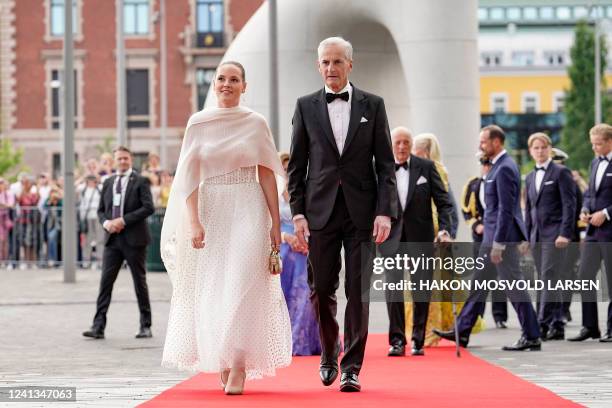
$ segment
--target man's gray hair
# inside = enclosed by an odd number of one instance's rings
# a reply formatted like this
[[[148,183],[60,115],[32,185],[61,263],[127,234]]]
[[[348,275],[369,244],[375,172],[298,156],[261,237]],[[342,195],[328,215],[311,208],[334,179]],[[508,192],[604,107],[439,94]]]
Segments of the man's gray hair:
[[[395,135],[397,135],[402,134],[407,136],[410,140],[413,140],[413,136],[411,130],[403,126],[399,126],[390,131],[392,139]]]
[[[347,60],[352,61],[353,57],[353,49],[352,44],[348,41],[341,37],[329,37],[320,42],[318,49],[318,56],[320,59],[323,50],[329,46],[337,45],[343,47],[345,51],[345,56]]]

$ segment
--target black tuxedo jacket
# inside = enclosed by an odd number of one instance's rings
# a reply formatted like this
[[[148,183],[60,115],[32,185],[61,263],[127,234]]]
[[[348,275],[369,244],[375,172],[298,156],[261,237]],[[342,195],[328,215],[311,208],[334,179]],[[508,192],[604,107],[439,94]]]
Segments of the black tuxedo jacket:
[[[432,210],[432,198],[438,213],[438,223],[440,231],[445,230],[450,233],[452,205],[449,195],[437,170],[433,161],[410,155],[408,189],[405,208],[402,212],[397,188],[394,193],[395,200],[400,211],[400,215],[393,223],[391,232],[388,240],[392,243],[400,242],[403,233],[405,242],[433,242],[435,238]]]
[[[145,246],[149,244],[151,240],[148,226],[146,220],[154,211],[154,207],[150,187],[149,180],[132,171],[127,186],[124,199],[123,218],[126,224],[124,228],[118,235],[124,238],[126,244],[130,246]],[[107,220],[112,220],[113,183],[118,176],[114,175],[105,180],[102,190],[100,203],[98,210],[98,218],[102,224]],[[105,244],[107,244],[111,235],[105,229]]]
[[[344,195],[347,208],[352,221],[358,229],[371,229],[375,215],[395,217],[397,213],[396,190],[394,165],[389,128],[383,98],[363,91],[353,86],[350,120],[343,152],[339,152],[332,132],[324,89],[298,99],[294,114],[290,161],[288,166],[290,202],[292,213],[305,215],[311,229],[321,229],[328,223],[340,186]]]
[[[592,214],[603,209],[607,209],[608,214],[612,217],[612,163],[609,163],[604,173],[598,190],[596,187],[596,175],[599,164],[598,157],[592,161],[590,171],[589,186],[584,195],[583,206],[582,210]],[[599,228],[589,224],[586,231],[586,241],[612,242],[612,221],[605,220]]]
[[[536,173],[535,169],[526,176],[526,196],[525,223],[529,240],[533,245],[537,242],[554,242],[559,235],[572,239],[574,235],[574,229],[576,225],[576,186],[569,169],[554,162],[550,162],[545,172],[539,192],[536,191],[535,179]]]

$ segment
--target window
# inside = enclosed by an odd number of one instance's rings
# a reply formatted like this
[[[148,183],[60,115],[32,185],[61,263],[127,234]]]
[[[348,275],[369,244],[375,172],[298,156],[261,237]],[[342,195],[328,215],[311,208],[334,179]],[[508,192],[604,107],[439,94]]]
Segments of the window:
[[[482,65],[487,67],[500,66],[501,64],[502,58],[502,54],[499,52],[483,52],[481,55],[481,61]]]
[[[549,52],[545,52],[544,55],[547,65],[552,66],[564,66],[565,64],[565,53],[562,51],[551,51]]]
[[[608,18],[612,18],[612,6],[607,6],[606,9],[606,14]]]
[[[587,7],[581,6],[577,6],[575,7],[574,8],[574,17],[575,19],[579,19],[588,18],[588,11]]]
[[[538,94],[534,93],[524,93],[522,97],[521,104],[521,111],[524,113],[537,113],[539,110],[539,98]]]
[[[149,91],[149,69],[128,69],[126,73],[127,99],[127,112],[128,128],[145,127],[149,127],[150,123],[149,112],[150,112]]]
[[[224,6],[222,0],[197,0],[196,7],[196,14],[197,24],[196,28],[197,34],[197,43],[199,47],[219,47],[223,46],[224,18]]]
[[[51,80],[49,84],[51,91],[51,129],[59,129],[63,113],[60,107],[63,102],[61,98],[62,78],[59,76],[64,72],[59,70],[51,70]],[[78,108],[78,86],[77,79],[78,77],[76,69],[74,72],[74,111],[75,119],[78,115],[77,106]],[[77,121],[75,120],[75,129],[77,126]]]
[[[215,69],[203,68],[198,68],[196,72],[197,99],[197,111],[203,108],[205,103],[208,92],[211,84],[214,78],[215,73]]]
[[[538,17],[537,7],[526,7],[524,8],[523,9],[523,19],[526,20],[536,20]]]
[[[494,113],[503,113],[507,112],[508,108],[508,98],[506,94],[495,94],[495,93],[491,95],[490,106],[490,111]]]
[[[500,7],[494,7],[490,9],[489,13],[491,20],[502,20],[505,18],[504,13],[504,9]]]
[[[512,64],[515,66],[530,66],[534,64],[534,51],[516,51],[512,53]]]
[[[65,21],[64,16],[65,12],[64,5],[64,0],[50,0],[50,31],[51,35],[55,37],[64,35],[64,31]],[[73,0],[73,8],[72,17],[73,33],[77,34],[77,0]]]
[[[540,7],[540,18],[542,19],[549,20],[554,19],[555,15],[554,16],[554,11],[553,7],[544,6],[546,7]]]
[[[150,8],[149,0],[124,0],[124,33],[128,35],[144,35],[149,33],[149,6]]]
[[[571,18],[571,11],[570,7],[564,6],[560,7],[557,7],[556,11],[556,15],[558,19],[563,20],[567,20]]]
[[[521,19],[521,9],[518,7],[508,7],[506,11],[506,16],[508,20],[512,20],[516,21]]]
[[[488,11],[486,8],[482,8],[482,7],[478,9],[478,17],[479,21],[482,21],[487,20],[488,16]]]
[[[564,92],[557,92],[553,93],[553,111],[556,112],[562,112],[564,106],[565,96]]]

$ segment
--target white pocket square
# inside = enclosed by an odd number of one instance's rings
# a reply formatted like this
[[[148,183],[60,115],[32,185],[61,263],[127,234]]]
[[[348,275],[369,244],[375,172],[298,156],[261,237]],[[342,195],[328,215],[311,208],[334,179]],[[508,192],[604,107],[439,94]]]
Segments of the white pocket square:
[[[554,181],[547,181],[543,183],[545,184],[543,185],[550,185],[554,183]]]
[[[612,173],[606,173],[607,178],[608,177],[612,177]]]
[[[416,185],[418,185],[422,184],[427,183],[427,179],[423,176],[420,176],[416,183]]]
[[[486,180],[486,183],[491,183],[495,180]]]
[[[364,117],[361,117],[360,123],[365,123],[369,121]]]

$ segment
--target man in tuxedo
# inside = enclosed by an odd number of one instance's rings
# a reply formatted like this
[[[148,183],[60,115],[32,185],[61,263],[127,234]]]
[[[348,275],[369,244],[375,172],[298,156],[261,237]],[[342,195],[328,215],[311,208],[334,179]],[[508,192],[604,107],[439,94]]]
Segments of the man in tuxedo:
[[[396,248],[405,249],[412,257],[424,256],[429,257],[434,256],[434,240],[450,241],[449,229],[451,222],[451,213],[454,209],[447,191],[433,161],[411,154],[413,141],[410,131],[402,126],[392,130],[392,143],[395,162],[397,190],[395,195],[399,212],[398,217],[393,223],[389,239],[381,248],[383,254],[391,252]],[[403,291],[387,291],[386,301],[389,318],[389,356],[405,356],[406,337],[405,332],[405,315]],[[411,354],[417,356],[424,355],[425,330],[428,316],[431,291],[424,290],[413,293],[414,304],[413,315],[412,347]],[[411,280],[415,282],[431,280],[433,271],[430,269],[420,268],[411,275]],[[404,270],[387,270],[386,281],[397,283],[404,279]],[[434,236],[434,224],[432,212],[432,199],[435,204],[438,214],[439,236]],[[406,248],[400,248],[400,243],[405,243]]]
[[[549,283],[555,285],[560,278],[566,261],[567,249],[574,233],[576,204],[576,186],[569,169],[552,161],[552,142],[548,135],[541,133],[533,133],[528,140],[529,151],[536,164],[535,169],[526,176],[526,202],[525,213],[526,229],[539,278],[546,282],[538,303],[538,316],[542,340],[563,340],[565,336],[564,325],[565,327],[562,290],[549,290]]]
[[[612,126],[605,124],[600,124],[593,127],[590,131],[590,140],[596,157],[592,160],[588,190],[585,193],[580,219],[588,224],[585,241],[580,260],[579,279],[584,280],[595,280],[603,260],[607,277],[608,294],[612,297],[612,221],[612,167],[610,163],[612,159]],[[607,333],[601,338],[598,321],[597,298],[595,291],[583,290],[582,295],[582,328],[578,335],[568,339],[570,341],[583,341],[590,338],[596,339],[600,337],[600,342],[612,343],[612,302],[609,303],[607,319]]]
[[[484,155],[491,158],[492,168],[486,177],[484,191],[485,202],[484,229],[483,239],[479,255],[490,260],[496,268],[484,268],[476,271],[473,280],[494,279],[491,273],[495,270],[499,279],[511,281],[525,280],[519,266],[519,257],[518,244],[527,239],[520,206],[520,174],[517,165],[504,149],[505,133],[501,128],[495,125],[483,127],[480,134],[480,148]],[[506,292],[518,316],[522,331],[520,339],[513,344],[502,348],[507,351],[541,350],[540,332],[536,314],[528,293],[524,290],[513,289]],[[488,293],[485,289],[471,292],[458,317],[457,325],[460,345],[467,346],[471,330],[483,306],[478,302],[485,302]],[[432,330],[441,337],[453,341],[455,340],[455,331]]]
[[[345,247],[345,293],[348,300],[345,313],[344,342],[344,355],[340,364],[342,371],[340,391],[360,391],[358,375],[362,366],[368,330],[369,303],[367,299],[368,289],[362,284],[369,281],[369,276],[364,276],[368,265],[362,265],[362,244],[368,244],[374,236],[376,244],[385,241],[391,229],[391,218],[396,216],[396,201],[392,199],[395,189],[394,164],[387,118],[383,99],[356,87],[347,80],[352,68],[352,45],[338,36],[322,40],[318,48],[318,69],[324,80],[324,88],[298,99],[294,113],[290,163],[288,167],[290,202],[296,234],[301,244],[309,247],[309,281],[312,302],[319,322],[322,347],[320,377],[324,385],[331,385],[338,375],[339,329],[336,319],[337,302],[335,293],[339,285],[339,274],[341,267],[340,250]]]
[[[132,154],[128,148],[119,145],[113,152],[117,170],[116,174],[106,179],[103,185],[98,212],[98,216],[105,232],[102,272],[96,311],[92,327],[83,333],[83,336],[98,339],[103,339],[106,322],[106,314],[110,305],[113,286],[123,262],[127,261],[133,279],[140,312],[140,329],[135,338],[151,338],[151,310],[147,285],[145,264],[146,248],[150,241],[150,236],[146,219],[154,212],[154,208],[148,179],[137,174],[132,168]]]
[[[484,185],[486,177],[491,168],[491,161],[479,151],[477,155],[479,163],[481,167],[481,175],[471,178],[465,186],[462,195],[461,203],[463,216],[471,231],[474,244],[473,251],[474,258],[478,256],[483,238],[484,230],[484,226],[483,221],[485,208],[484,197]],[[492,295],[492,314],[497,328],[502,329],[507,328],[506,324],[507,320],[507,302],[505,294],[499,291],[495,291]],[[482,310],[481,315],[484,315],[485,307],[485,303],[482,301]],[[487,267],[492,267],[488,262]]]

